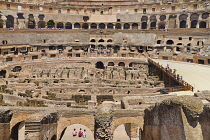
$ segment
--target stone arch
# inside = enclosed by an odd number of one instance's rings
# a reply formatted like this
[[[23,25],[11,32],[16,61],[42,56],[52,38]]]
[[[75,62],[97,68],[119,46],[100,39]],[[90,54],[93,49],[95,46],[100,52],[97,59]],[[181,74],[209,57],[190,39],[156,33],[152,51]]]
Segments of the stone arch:
[[[99,26],[100,29],[105,29],[105,24],[104,23],[100,23]]]
[[[18,140],[24,138],[25,132],[25,121],[23,121],[16,123],[11,129],[10,138],[13,140]]]
[[[137,23],[133,23],[132,26],[133,31],[134,29],[138,29],[138,24]]]
[[[34,29],[35,27],[35,21],[28,21],[28,28],[30,29]]]
[[[156,29],[156,22],[151,22],[150,25],[151,30],[152,29]]]
[[[38,24],[38,28],[45,28],[46,24],[44,21],[39,21]]]
[[[188,16],[185,14],[183,14],[179,16],[179,21],[184,21],[182,20],[186,21]]]
[[[57,24],[57,28],[64,28],[64,24],[62,22],[58,22]]]
[[[112,39],[108,39],[107,42],[113,42],[113,40]]]
[[[134,64],[132,61],[130,64],[129,62],[129,67],[133,67],[133,63]]]
[[[187,21],[184,20],[180,21],[180,28],[186,28],[186,22]]]
[[[100,69],[104,69],[105,68],[103,62],[99,61],[98,61],[95,65],[96,68]]]
[[[141,22],[147,22],[148,21],[148,17],[146,16],[142,16],[141,18]]]
[[[107,25],[107,29],[113,29],[114,28],[114,24],[112,23],[108,23]]]
[[[6,78],[6,70],[1,70],[0,73],[0,77],[5,78]]]
[[[206,22],[205,21],[201,21],[199,24],[199,28],[206,28]]]
[[[120,23],[117,23],[115,26],[116,29],[121,29],[122,28]]]
[[[159,21],[165,21],[166,19],[166,15],[161,15],[159,19],[161,20]]]
[[[165,29],[165,22],[159,22],[158,25],[158,29]]]
[[[143,117],[141,116],[137,117],[124,117],[116,119],[113,120],[112,130],[114,131],[117,127],[123,124],[129,123],[133,124],[137,124],[139,127],[143,129],[143,122],[144,124]]]
[[[49,46],[49,50],[56,50],[56,47],[54,46]]]
[[[7,20],[6,21],[6,28],[9,28],[14,27],[14,17],[11,15],[6,16]]]
[[[68,21],[65,25],[65,28],[68,29],[72,29],[72,24],[69,22]]]
[[[75,29],[80,29],[80,24],[79,23],[75,23],[74,26]]]
[[[153,22],[157,22],[156,16],[154,15],[150,17],[150,21]]]
[[[96,40],[95,39],[91,39],[90,42],[96,42]]]
[[[191,28],[196,28],[198,21],[197,20],[193,20],[192,22],[191,20]]]
[[[49,20],[47,23],[47,28],[54,28],[55,26],[55,24],[53,20]]]
[[[125,67],[125,63],[123,62],[119,62],[118,65],[119,66]]]
[[[100,39],[98,42],[105,42],[104,39]]]
[[[126,23],[125,23],[123,27],[125,29],[130,29],[130,24]]]
[[[120,47],[119,46],[115,46],[114,49],[114,53],[117,53],[120,49]]]
[[[207,19],[209,17],[209,13],[205,12],[207,13],[203,13],[202,15],[202,19]]]
[[[93,29],[97,29],[97,24],[95,23],[91,23],[90,28]]]
[[[141,29],[147,29],[147,22],[142,22],[141,25]]]
[[[108,62],[108,66],[114,66],[114,62]]]
[[[58,139],[61,140],[62,137],[64,133],[68,126],[75,124],[80,124],[85,126],[90,129],[94,136],[94,125],[95,121],[93,115],[90,116],[92,117],[87,116],[75,117],[68,118],[64,118],[64,117],[59,119],[57,129],[58,130],[57,133]]]
[[[192,15],[191,13],[190,20],[191,21],[198,20],[199,16],[197,13],[193,13]]]
[[[16,66],[11,70],[14,72],[20,72],[22,69],[22,67],[20,66]]]
[[[166,43],[168,45],[173,45],[174,43],[174,41],[172,40],[167,40]]]
[[[82,25],[82,29],[89,29],[89,25],[87,23],[83,23]]]

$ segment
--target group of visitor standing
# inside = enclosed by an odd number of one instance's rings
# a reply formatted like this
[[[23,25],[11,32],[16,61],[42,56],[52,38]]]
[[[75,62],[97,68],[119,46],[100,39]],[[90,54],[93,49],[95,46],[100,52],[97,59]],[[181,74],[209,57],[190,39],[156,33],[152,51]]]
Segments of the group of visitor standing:
[[[85,138],[86,136],[86,130],[84,128],[83,132],[81,128],[80,129],[78,132],[78,134],[75,128],[74,129],[73,133],[72,131],[73,137],[77,137],[76,136]]]

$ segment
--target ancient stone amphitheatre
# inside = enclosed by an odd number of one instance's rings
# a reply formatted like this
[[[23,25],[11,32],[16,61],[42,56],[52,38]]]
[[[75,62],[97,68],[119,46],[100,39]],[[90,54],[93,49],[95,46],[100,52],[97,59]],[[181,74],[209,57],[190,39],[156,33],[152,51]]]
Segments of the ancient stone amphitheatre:
[[[89,0],[0,0],[0,140],[77,140],[81,139],[92,140],[209,140],[210,136],[210,88],[210,66],[210,9],[209,0],[114,0],[110,1],[106,0],[97,1]],[[86,138],[72,137],[74,128],[78,132],[80,128],[86,131]]]

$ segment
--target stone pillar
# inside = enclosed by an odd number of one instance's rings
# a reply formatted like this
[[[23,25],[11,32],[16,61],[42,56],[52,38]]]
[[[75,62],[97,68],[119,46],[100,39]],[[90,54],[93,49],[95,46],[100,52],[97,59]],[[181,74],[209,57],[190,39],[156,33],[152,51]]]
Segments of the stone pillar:
[[[10,138],[10,122],[13,114],[12,113],[10,110],[0,110],[0,139],[3,140],[9,140]]]
[[[179,28],[180,27],[180,23],[179,18],[180,14],[177,14],[176,23],[176,28]]]
[[[111,127],[112,125],[113,114],[114,102],[110,101],[105,101],[100,105],[98,106],[95,116],[95,140],[100,140],[104,139],[109,140],[113,140],[113,132]]]
[[[190,13],[188,13],[188,15],[186,23],[186,25],[187,23],[186,28],[191,28]]]

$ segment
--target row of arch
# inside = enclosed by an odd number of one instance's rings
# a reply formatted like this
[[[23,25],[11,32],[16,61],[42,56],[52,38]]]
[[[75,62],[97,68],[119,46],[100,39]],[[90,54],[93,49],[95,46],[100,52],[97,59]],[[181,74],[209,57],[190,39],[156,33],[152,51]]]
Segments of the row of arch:
[[[73,24],[69,22],[65,23],[61,22],[56,23],[52,20],[50,20],[47,22],[44,21],[44,17],[40,16],[42,17],[39,16],[39,20],[40,20],[37,24],[39,29],[40,28],[57,28],[74,29],[72,28],[79,29],[99,29],[97,28],[103,29],[107,28],[108,29],[138,29],[139,23],[115,23],[117,24],[109,23],[108,24],[102,23],[97,24],[95,23],[82,23],[84,24],[79,23],[75,23]],[[145,29],[149,26],[151,28],[156,28],[156,24],[158,28],[159,29],[164,29],[166,24],[166,15],[162,15],[158,18],[161,20],[157,20],[156,16],[154,15],[149,17],[147,16],[142,16],[141,19],[141,28],[144,29]],[[189,16],[191,25],[190,28],[196,28],[197,23],[199,23],[199,28],[206,28],[206,21],[199,21],[199,15],[196,13],[194,13]],[[180,24],[179,28],[186,28],[186,27],[188,16],[187,14],[181,14],[178,19]],[[7,20],[5,21],[6,27],[7,28],[14,27],[14,17],[11,15],[6,16]],[[28,28],[32,28],[32,29],[36,28],[36,25],[33,14],[30,14],[28,19],[28,23],[27,24]],[[209,13],[208,12],[201,14],[201,19],[204,20],[205,20],[209,17]],[[177,20],[177,15],[170,15],[168,20],[173,19]],[[1,18],[0,21],[0,28],[3,28],[4,22]],[[24,19],[23,14],[18,14],[18,19]],[[158,23],[156,22],[159,21]],[[148,25],[147,24],[151,23]]]
[[[105,67],[103,62],[99,61],[95,63],[95,67],[99,69],[104,69]],[[124,62],[121,62],[117,63],[117,66],[125,67],[125,63]],[[113,62],[108,62],[107,66],[115,66],[115,63]],[[133,67],[133,62],[131,62],[130,64],[129,62],[129,67]]]

